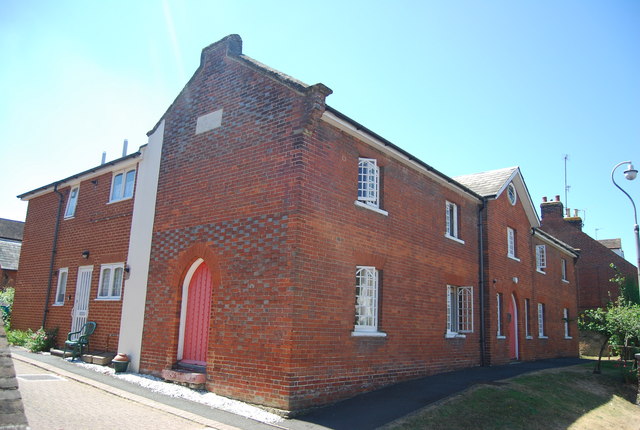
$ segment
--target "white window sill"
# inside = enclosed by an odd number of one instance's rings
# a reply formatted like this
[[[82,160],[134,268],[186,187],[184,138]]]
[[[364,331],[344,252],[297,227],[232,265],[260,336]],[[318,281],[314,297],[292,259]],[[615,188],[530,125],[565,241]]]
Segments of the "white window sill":
[[[545,274],[547,273],[543,270],[539,269],[535,270],[539,273],[547,275]]]
[[[569,340],[573,339],[572,336],[565,336],[564,339]]]
[[[449,239],[459,243],[461,244],[465,244],[465,241],[456,237],[452,236],[447,233],[446,232],[444,236]]]
[[[496,338],[499,339],[506,339],[506,336],[502,335],[497,335]]]
[[[548,337],[546,336],[538,336],[539,339],[548,339]]]
[[[386,333],[377,331],[356,331],[354,330],[351,334],[351,336],[356,337],[386,337],[387,335]]]
[[[53,303],[52,306],[59,307],[64,306],[64,303]]]
[[[94,300],[99,301],[118,301],[122,298],[118,297],[98,297]]]
[[[531,335],[527,336],[526,335],[525,339],[530,340],[534,339],[533,338],[533,336],[529,336]]]
[[[568,280],[564,279],[562,279],[562,282],[566,284],[569,284],[570,282]]]
[[[452,332],[448,332],[447,334],[446,332],[445,338],[449,339],[460,338],[466,338],[466,335],[458,333]]]
[[[75,215],[69,215],[71,216],[66,216],[62,219],[65,220],[70,220],[75,218]]]
[[[519,262],[521,261],[520,259],[516,257],[511,255],[507,255],[508,257],[509,258],[515,261]]]
[[[370,205],[367,204],[357,200],[353,203],[357,206],[368,209],[385,216],[388,216],[388,212],[377,207]]]
[[[130,200],[134,197],[132,195],[131,197],[127,197],[116,200],[111,200],[107,202],[108,205],[125,201]]]

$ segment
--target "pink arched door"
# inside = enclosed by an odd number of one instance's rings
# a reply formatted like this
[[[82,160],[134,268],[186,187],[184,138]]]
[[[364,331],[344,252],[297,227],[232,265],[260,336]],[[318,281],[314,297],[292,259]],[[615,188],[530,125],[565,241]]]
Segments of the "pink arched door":
[[[186,312],[184,323],[183,345],[182,352],[182,362],[187,364],[206,365],[207,355],[211,305],[212,283],[211,274],[208,267],[205,263],[201,263],[193,274],[188,286]]]

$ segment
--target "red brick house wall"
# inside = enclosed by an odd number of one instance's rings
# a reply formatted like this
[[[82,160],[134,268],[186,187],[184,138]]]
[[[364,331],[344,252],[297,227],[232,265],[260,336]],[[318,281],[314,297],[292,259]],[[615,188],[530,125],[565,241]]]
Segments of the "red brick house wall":
[[[474,314],[478,305],[477,199],[445,185],[352,138],[321,120],[327,88],[319,86],[301,88],[296,84],[284,83],[238,59],[235,39],[227,39],[204,50],[202,66],[164,116],[166,122],[154,233],[140,370],[155,373],[176,363],[183,276],[197,258],[203,258],[215,277],[207,370],[208,388],[220,394],[286,409],[298,409],[331,401],[406,378],[479,364],[479,321],[465,339],[446,339],[446,285],[474,286]],[[382,272],[379,325],[386,337],[354,337],[355,271],[358,265],[373,265]],[[383,172],[383,209],[390,211],[387,216],[356,206],[358,157],[376,157]],[[448,198],[460,205],[462,245],[445,238],[445,202]],[[219,109],[223,111],[221,127],[202,134],[194,134],[197,117]]]
[[[91,339],[91,349],[115,352],[117,346],[120,321],[121,300],[97,300],[101,264],[126,262],[133,200],[129,199],[109,204],[112,176],[111,167],[105,165],[106,173],[92,175],[88,178],[81,180],[75,216],[67,219],[63,217],[70,189],[78,183],[64,184],[58,190],[63,195],[62,209],[50,296],[47,307],[46,329],[59,328],[58,345],[62,346],[71,327],[71,315],[74,303],[78,270],[79,266],[93,266],[89,304],[88,320],[97,321],[97,329]],[[42,194],[29,199],[20,263],[22,269],[18,276],[12,318],[12,329],[37,329],[42,326],[49,275],[49,269],[59,198],[52,186]],[[68,267],[68,277],[64,305],[54,305],[59,269]],[[82,255],[85,250],[89,250],[89,256],[86,260]]]
[[[508,363],[513,359],[508,346],[514,335],[509,324],[510,318],[517,318],[518,360],[531,360],[567,356],[578,356],[577,335],[565,340],[562,317],[564,308],[568,309],[570,321],[570,333],[577,333],[576,282],[573,257],[537,237],[532,235],[532,223],[522,205],[527,202],[527,197],[522,195],[517,199],[516,205],[512,206],[507,197],[507,193],[503,192],[495,199],[488,199],[484,214],[485,280],[486,361],[492,365]],[[535,245],[546,245],[547,267],[543,275],[536,270]],[[507,226],[516,231],[516,255],[518,261],[507,256]],[[545,326],[548,338],[538,338],[538,302],[545,305]],[[502,294],[503,302],[502,313],[502,334],[498,336],[498,319],[497,294]],[[567,282],[562,282],[560,262],[563,257],[567,261]],[[526,305],[525,299],[529,300],[529,335],[527,338]],[[516,304],[516,315],[509,313],[509,303],[514,297]]]
[[[606,306],[608,302],[617,298],[620,292],[617,284],[609,281],[617,274],[609,265],[613,263],[628,279],[637,279],[637,270],[635,266],[605,246],[582,231],[582,220],[578,217],[564,218],[563,204],[557,197],[555,201],[541,203],[542,229],[574,247],[580,250],[580,258],[576,265],[576,274],[579,287],[578,292],[578,311]]]

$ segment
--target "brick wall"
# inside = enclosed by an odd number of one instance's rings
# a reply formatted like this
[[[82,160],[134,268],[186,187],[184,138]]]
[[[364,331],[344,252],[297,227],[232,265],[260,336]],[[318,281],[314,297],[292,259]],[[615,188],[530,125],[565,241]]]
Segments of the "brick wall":
[[[81,181],[75,217],[67,219],[61,219],[48,310],[46,328],[59,328],[58,344],[62,345],[71,327],[71,315],[74,304],[78,266],[93,266],[88,319],[98,323],[96,332],[91,339],[91,349],[115,352],[118,342],[121,305],[121,300],[97,300],[101,264],[126,262],[133,199],[108,204],[113,174],[109,171]],[[11,327],[18,329],[38,329],[42,324],[43,315],[49,277],[49,268],[58,202],[58,194],[51,191],[30,199],[28,209],[20,263],[22,269],[18,275]],[[68,268],[68,277],[64,305],[54,305],[59,268]],[[59,190],[63,195],[63,215],[71,186],[63,186]],[[90,251],[88,260],[81,256],[84,250]]]
[[[508,318],[517,318],[517,337],[518,357],[521,361],[563,356],[578,356],[577,335],[565,340],[562,322],[563,308],[569,308],[570,333],[577,333],[576,283],[573,258],[531,234],[531,223],[522,207],[525,197],[521,196],[513,207],[504,192],[498,198],[487,202],[484,227],[486,288],[485,308],[487,327],[487,362],[494,365],[507,363],[513,358],[508,345],[515,337]],[[546,245],[548,267],[543,275],[536,270],[535,245]],[[547,340],[538,337],[538,303],[545,304]],[[516,231],[516,260],[507,256],[507,226]],[[502,294],[503,301],[502,314],[502,337],[498,336],[497,293]],[[567,263],[567,282],[562,282],[560,262],[563,257]],[[529,299],[529,339],[527,335],[526,299]],[[515,312],[510,312],[509,304],[514,299],[516,304]]]
[[[319,120],[327,90],[321,85],[305,89],[283,84],[226,53],[228,39],[204,50],[202,65],[165,115],[166,125],[156,211],[141,369],[154,374],[176,363],[180,336],[179,329],[183,277],[196,258],[203,258],[215,277],[207,367],[208,389],[224,395],[286,409],[297,409],[332,401],[402,379],[479,364],[478,326],[464,339],[446,339],[446,285],[473,286],[475,313],[478,305],[477,204],[465,194],[453,190]],[[356,265],[373,265],[382,271],[379,324],[385,338],[353,337]],[[375,157],[383,169],[383,207],[390,212],[387,216],[353,205],[357,195],[358,156]],[[445,200],[459,204],[462,244],[445,238]],[[197,117],[221,109],[223,113],[221,127],[198,135],[194,133]]]

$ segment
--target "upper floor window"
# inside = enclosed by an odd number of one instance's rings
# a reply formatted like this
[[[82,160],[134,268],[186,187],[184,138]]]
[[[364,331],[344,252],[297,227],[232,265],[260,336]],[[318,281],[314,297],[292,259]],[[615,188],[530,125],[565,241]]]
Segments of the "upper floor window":
[[[536,268],[538,272],[545,273],[546,263],[546,246],[544,245],[536,245]]]
[[[447,328],[446,337],[464,337],[464,333],[468,333],[473,332],[473,287],[468,286],[464,287],[459,287],[448,285],[447,288]]]
[[[121,295],[124,270],[124,263],[116,263],[114,264],[106,264],[101,266],[100,281],[99,280],[98,299],[119,299]]]
[[[135,168],[129,170],[116,173],[113,177],[110,199],[110,202],[113,202],[133,197],[136,172]]]
[[[515,205],[517,201],[517,195],[515,187],[512,182],[510,183],[507,188],[507,193],[508,199],[511,205]]]
[[[63,305],[66,293],[66,287],[68,275],[68,268],[62,268],[58,270],[58,280],[56,293],[54,305]]]
[[[459,208],[457,204],[447,201],[446,204],[446,227],[445,236],[458,241],[464,243],[459,236]]]
[[[69,194],[68,200],[64,216],[64,218],[69,218],[74,217],[77,204],[79,192],[79,186],[74,186],[71,190]]]
[[[561,271],[562,281],[565,282],[569,282],[567,276],[567,260],[563,258],[561,260]]]
[[[355,315],[354,334],[379,335],[385,334],[378,332],[378,305],[379,283],[379,272],[375,267],[367,266],[356,266],[356,292]]]
[[[507,227],[507,240],[508,250],[507,255],[511,258],[519,261],[517,254],[517,233],[514,229]]]
[[[360,157],[358,167],[358,201],[375,208],[379,208],[380,204],[379,192],[380,188],[380,170],[375,159],[361,158]]]

